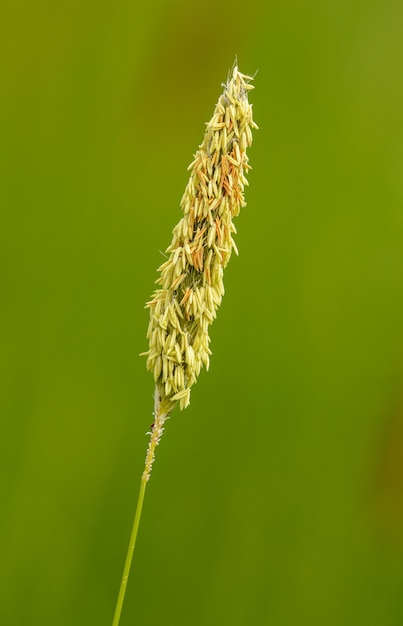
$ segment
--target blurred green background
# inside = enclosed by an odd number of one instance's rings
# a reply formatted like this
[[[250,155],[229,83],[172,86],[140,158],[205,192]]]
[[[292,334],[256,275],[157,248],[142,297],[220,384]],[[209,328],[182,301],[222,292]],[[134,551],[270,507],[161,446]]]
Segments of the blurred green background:
[[[252,169],[246,207],[237,221],[240,258],[233,257],[226,273],[226,295],[212,330],[213,365],[193,389],[190,409],[175,413],[167,426],[148,489],[136,553],[121,624],[184,626],[402,625],[403,610],[403,4],[396,0],[202,2],[101,2],[22,2],[3,7],[0,25],[1,82],[0,117],[1,434],[0,549],[0,623],[9,626],[110,625],[128,541],[152,415],[153,381],[138,353],[146,349],[147,301],[172,230],[180,216],[179,201],[187,180],[186,172],[236,54],[242,72],[257,73],[252,99],[259,128],[250,155]]]

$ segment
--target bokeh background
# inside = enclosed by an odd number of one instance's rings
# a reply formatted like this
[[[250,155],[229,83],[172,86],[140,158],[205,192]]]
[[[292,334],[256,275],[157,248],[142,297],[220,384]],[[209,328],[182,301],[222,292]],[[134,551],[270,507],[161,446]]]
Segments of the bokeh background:
[[[252,99],[259,128],[252,149],[248,204],[237,221],[240,258],[233,257],[226,273],[226,295],[212,330],[213,357],[210,372],[201,375],[188,410],[175,412],[167,427],[147,491],[141,527],[121,623],[154,626],[295,626],[398,626],[403,622],[403,4],[396,0],[222,1],[85,2],[22,1],[3,7],[0,25],[1,83],[0,118],[0,290],[1,347],[0,623],[9,626],[108,626],[112,620],[152,418],[152,378],[138,354],[145,349],[148,312],[144,310],[173,227],[180,217],[179,201],[188,177],[186,172],[236,54],[242,72],[257,73]]]

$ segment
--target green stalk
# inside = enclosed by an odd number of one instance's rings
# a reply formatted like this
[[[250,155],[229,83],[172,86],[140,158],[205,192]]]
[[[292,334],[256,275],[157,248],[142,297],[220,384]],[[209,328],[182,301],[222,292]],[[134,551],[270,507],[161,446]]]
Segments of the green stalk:
[[[120,619],[129,575],[141,516],[146,486],[150,477],[156,449],[164,430],[164,424],[169,415],[166,405],[161,405],[158,390],[155,391],[154,422],[151,427],[150,438],[146,456],[144,470],[142,475],[136,510],[124,568],[112,626],[119,626]]]
[[[141,481],[140,488],[134,520],[124,568],[118,597],[115,610],[112,626],[119,626],[120,619],[130,570],[140,521],[147,482],[147,477],[143,475]]]

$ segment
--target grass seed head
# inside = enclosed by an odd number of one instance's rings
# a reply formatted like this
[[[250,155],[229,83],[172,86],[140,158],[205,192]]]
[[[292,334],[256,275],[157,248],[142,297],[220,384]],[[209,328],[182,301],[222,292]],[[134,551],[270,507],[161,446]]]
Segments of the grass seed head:
[[[238,253],[232,234],[236,232],[233,220],[245,204],[244,187],[247,183],[245,175],[250,168],[246,151],[252,142],[252,129],[257,128],[252,116],[252,106],[248,101],[248,92],[253,88],[251,77],[241,74],[235,66],[217,103],[211,120],[207,123],[204,138],[189,167],[190,177],[181,201],[183,216],[174,229],[172,241],[167,250],[168,258],[159,268],[158,288],[146,306],[150,308],[150,321],[147,334],[150,349],[146,352],[148,369],[153,372],[156,385],[156,412],[167,419],[177,402],[182,410],[189,405],[191,387],[196,381],[202,367],[209,368],[210,354],[209,326],[214,320],[224,292],[223,273],[233,250]]]

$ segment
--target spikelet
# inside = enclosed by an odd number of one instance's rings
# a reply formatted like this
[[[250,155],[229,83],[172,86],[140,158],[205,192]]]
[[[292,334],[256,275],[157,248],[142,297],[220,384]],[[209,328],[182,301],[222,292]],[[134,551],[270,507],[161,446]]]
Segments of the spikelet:
[[[216,105],[212,119],[207,123],[204,138],[189,167],[190,177],[181,201],[183,216],[173,231],[173,239],[167,250],[168,258],[159,268],[160,276],[156,282],[159,286],[146,306],[150,308],[150,320],[147,335],[150,349],[144,353],[147,357],[147,368],[153,373],[156,384],[154,418],[145,472],[147,479],[151,470],[155,448],[161,437],[164,424],[177,402],[182,410],[189,405],[191,387],[196,381],[202,367],[208,368],[211,351],[208,331],[224,294],[223,271],[229,260],[233,249],[238,252],[232,236],[236,231],[233,221],[244,204],[244,186],[248,184],[245,174],[250,168],[246,151],[252,143],[252,129],[257,128],[252,117],[252,106],[248,101],[248,93],[252,88],[251,77],[241,74],[235,66]]]

